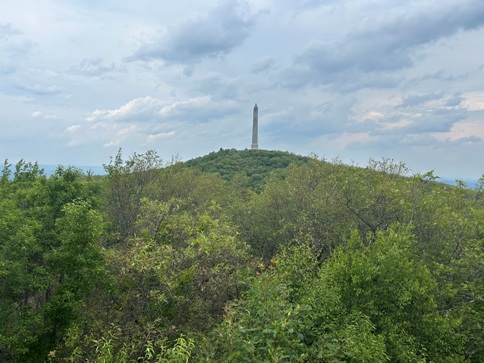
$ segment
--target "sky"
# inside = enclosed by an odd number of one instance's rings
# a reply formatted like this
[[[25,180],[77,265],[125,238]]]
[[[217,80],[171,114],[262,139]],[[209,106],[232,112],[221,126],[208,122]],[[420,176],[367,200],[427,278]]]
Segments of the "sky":
[[[83,165],[103,165],[121,149],[124,157],[154,149],[163,160],[186,160],[224,148],[246,149],[251,147],[252,110],[256,101],[259,108],[259,149],[287,151],[301,155],[315,154],[322,158],[363,166],[371,159],[387,158],[403,162],[415,173],[433,172],[443,178],[478,179],[484,172],[484,1],[480,0],[181,0],[174,1],[159,0],[0,0],[0,158],[14,163],[21,159],[42,164]]]

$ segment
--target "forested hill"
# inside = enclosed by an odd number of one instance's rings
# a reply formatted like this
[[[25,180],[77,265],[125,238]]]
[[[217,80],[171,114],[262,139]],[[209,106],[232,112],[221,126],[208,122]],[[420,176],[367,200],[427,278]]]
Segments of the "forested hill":
[[[238,174],[245,175],[248,179],[247,185],[253,190],[260,191],[263,187],[269,174],[275,170],[287,168],[291,164],[296,164],[300,165],[309,162],[311,158],[294,154],[289,152],[269,150],[253,150],[247,149],[243,150],[229,149],[221,149],[216,152],[212,152],[207,155],[186,161],[184,165],[190,168],[195,168],[205,173],[212,173],[219,174],[223,180],[230,181]]]
[[[484,363],[484,268],[484,178],[471,190],[463,183],[452,186],[436,182],[434,173],[413,174],[404,163],[371,160],[366,167],[357,167],[279,152],[258,150],[224,150],[184,163],[165,164],[154,150],[124,158],[120,151],[105,166],[106,176],[95,176],[73,167],[59,167],[49,176],[35,163],[21,161],[14,166],[6,161],[0,174],[0,362],[103,362],[107,363],[156,362],[261,362]],[[254,192],[248,181],[259,182],[260,192]]]

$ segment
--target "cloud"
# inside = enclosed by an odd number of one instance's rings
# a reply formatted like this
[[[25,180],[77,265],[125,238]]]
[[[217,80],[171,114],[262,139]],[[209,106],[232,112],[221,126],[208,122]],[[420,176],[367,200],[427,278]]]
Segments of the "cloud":
[[[441,99],[443,95],[443,92],[440,92],[436,93],[431,93],[420,95],[410,95],[402,97],[402,102],[397,107],[407,108],[410,107],[421,105],[427,103],[428,101],[432,101]]]
[[[176,134],[176,132],[175,131],[171,131],[169,132],[164,132],[156,134],[148,135],[146,139],[146,143],[150,144],[154,143],[158,139],[170,137]]]
[[[91,77],[102,77],[108,74],[113,72],[116,68],[114,63],[108,64],[103,64],[102,58],[95,58],[91,59],[83,59],[78,65],[71,67],[70,71],[75,74],[80,75]]]
[[[133,99],[120,107],[115,109],[98,109],[89,114],[86,118],[86,121],[91,122],[106,120],[125,121],[141,121],[145,119],[154,117],[159,109],[163,107],[164,102],[158,99],[148,96]]]
[[[335,148],[340,149],[347,149],[350,145],[353,147],[357,147],[367,143],[376,141],[376,137],[364,132],[354,133],[349,133],[345,132],[340,135],[335,139],[330,141],[330,145]]]
[[[298,5],[301,9],[312,10],[318,8],[322,6],[331,5],[339,2],[337,1],[339,0],[301,0],[303,1],[298,1],[294,3],[299,3]]]
[[[63,146],[67,148],[71,148],[89,145],[93,146],[100,145],[104,148],[119,146],[125,141],[132,140],[135,142],[139,139],[138,134],[141,127],[137,125],[131,124],[129,125],[112,122],[97,122],[85,127],[78,125],[72,125],[65,128],[63,136],[66,140]]]
[[[417,106],[402,111],[400,105],[398,105],[392,109],[390,108],[386,114],[368,120],[374,122],[366,124],[370,127],[360,129],[370,131],[374,135],[378,135],[385,138],[391,135],[398,135],[401,137],[407,137],[408,135],[444,133],[450,132],[455,125],[469,118],[469,113],[466,109],[458,107],[447,107],[437,104],[434,108],[419,104]],[[445,103],[445,100],[438,102]]]
[[[315,40],[311,41],[303,52],[295,58],[295,77],[302,77],[300,84],[310,83],[322,85],[327,84],[335,84],[343,79],[352,82],[346,75],[350,75],[357,82],[359,88],[385,86],[391,78],[384,82],[377,81],[387,73],[405,69],[413,66],[417,52],[422,50],[424,45],[434,44],[441,39],[454,35],[461,30],[471,30],[480,27],[484,24],[484,3],[479,0],[468,0],[448,5],[444,4],[438,7],[428,7],[422,8],[417,12],[387,20],[374,19],[366,21],[361,29],[349,33],[342,40],[331,43]],[[366,84],[361,80],[369,76],[369,82]]]
[[[302,105],[292,100],[284,100],[276,103],[275,107],[264,106],[264,103],[259,104],[259,129],[263,134],[267,135],[273,140],[283,143],[294,142],[307,143],[307,140],[312,140],[322,135],[332,138],[336,135],[344,132],[353,133],[361,131],[361,124],[355,122],[352,118],[353,108],[357,102],[357,98],[351,94],[346,96],[328,98],[328,100],[322,103],[315,101],[314,104],[308,104]]]
[[[172,116],[176,114],[182,114],[188,111],[194,110],[195,108],[199,108],[199,109],[208,104],[211,100],[209,96],[202,96],[200,97],[196,97],[181,101],[177,101],[161,108],[158,112],[159,116],[165,117]]]
[[[453,125],[458,122],[466,119],[468,114],[466,110],[462,109],[446,109],[442,108],[423,113],[416,118],[413,123],[403,128],[402,131],[413,133],[421,133],[444,132],[450,131]]]
[[[75,125],[70,126],[65,129],[65,132],[69,133],[73,133],[77,131],[81,126],[77,124]]]
[[[34,43],[30,40],[26,39],[22,32],[15,28],[9,23],[5,24],[0,24],[0,53],[3,55],[0,58],[0,74],[10,74],[15,72],[19,68],[21,64],[25,63],[34,47]]]
[[[465,94],[465,100],[463,101],[463,105],[467,110],[472,111],[479,111],[484,110],[484,91],[473,91]]]
[[[35,111],[30,115],[34,118],[39,118],[47,120],[53,120],[58,119],[58,116],[50,114],[45,114],[41,111]]]
[[[243,81],[240,77],[234,78],[230,78],[218,73],[211,73],[198,80],[194,86],[201,94],[208,94],[212,95],[212,99],[219,100],[223,99],[227,100],[231,100],[238,99],[243,92]]]
[[[393,74],[379,73],[375,71],[371,72],[363,72],[355,68],[338,71],[332,71],[329,69],[303,66],[302,64],[295,64],[290,68],[283,70],[277,85],[287,88],[299,88],[307,86],[313,86],[330,85],[333,89],[342,93],[351,92],[366,88],[371,89],[380,89],[397,87],[404,79],[401,75]]]
[[[55,85],[32,84],[18,84],[18,83],[14,85],[15,88],[29,93],[42,96],[43,95],[52,95],[59,94],[63,91],[62,87]]]
[[[131,135],[135,132],[137,131],[137,126],[133,125],[131,125],[117,130],[116,131],[112,136],[111,134],[111,139],[107,142],[102,145],[107,148],[110,147],[114,146],[118,146]]]
[[[351,122],[352,108],[357,104],[357,98],[352,95],[345,96],[333,98],[329,101],[312,108],[311,112],[307,117],[307,119],[311,120],[314,125],[309,129],[315,129],[319,133],[331,133],[347,131],[351,133],[357,131],[361,131],[358,124],[352,121]]]
[[[0,40],[7,39],[13,35],[17,35],[22,33],[21,32],[13,27],[12,24],[8,23],[6,24],[0,24]]]
[[[237,133],[237,127],[234,127],[234,123],[225,119],[224,115],[237,112],[233,110],[234,105],[226,101],[215,102],[209,97],[198,97],[175,101],[168,101],[150,97],[144,97],[131,100],[117,108],[98,110],[86,116],[86,124],[80,127],[70,126],[64,129],[64,147],[69,148],[92,147],[101,146],[103,150],[115,147],[121,147],[135,151],[141,148],[151,148],[154,144],[170,155],[183,151],[185,155],[191,151],[191,147],[198,147],[197,144],[201,139],[205,140],[207,152],[214,143],[224,147],[230,146],[230,141],[226,141],[227,133]],[[179,149],[179,145],[184,145],[183,149]],[[237,118],[233,115],[232,120]]]
[[[467,137],[463,137],[452,141],[455,143],[462,144],[467,144],[482,143],[483,141],[483,139],[479,137],[475,136],[469,136]]]
[[[181,123],[185,122],[189,123],[206,122],[237,111],[237,102],[230,100],[222,100],[214,101],[211,96],[200,96],[178,101],[170,102],[148,96],[131,100],[118,108],[112,109],[98,109],[87,115],[84,119],[89,122],[135,122],[145,126],[150,125],[154,127],[163,127],[177,123]]]
[[[454,95],[450,97],[449,97],[446,102],[446,106],[453,107],[459,106],[464,100],[464,98],[459,95]]]
[[[83,129],[83,133],[71,133],[71,140],[65,145],[70,147],[90,143],[96,143],[101,144],[105,147],[112,147],[127,144],[147,145],[155,143],[158,139],[173,139],[171,140],[201,137],[201,133],[207,133],[208,137],[216,131],[225,117],[238,111],[236,102],[229,100],[214,100],[209,96],[202,96],[173,101],[164,100],[148,96],[133,99],[117,108],[109,109],[98,109],[87,115],[85,119],[89,126]]]
[[[456,141],[457,139],[466,138],[465,142],[476,142],[481,139],[478,135],[476,130],[471,131],[468,127],[460,126],[468,123],[469,111],[461,106],[461,102],[453,98],[457,95],[447,96],[442,92],[406,96],[402,97],[403,102],[392,105],[387,102],[382,104],[381,108],[377,108],[362,112],[360,103],[355,103],[353,110],[349,109],[347,115],[340,113],[333,124],[334,129],[332,134],[325,133],[332,139],[331,134],[335,137],[331,142],[335,147],[349,149],[367,148],[384,152],[392,150],[399,150],[403,152],[405,147],[435,147],[446,140]],[[354,120],[355,113],[361,115]],[[458,131],[465,128],[466,132]],[[329,106],[324,107],[325,111]]]
[[[168,29],[167,33],[156,37],[139,48],[130,60],[145,60],[160,59],[168,63],[189,64],[198,62],[204,59],[223,56],[236,47],[241,45],[249,35],[254,22],[254,17],[249,13],[248,5],[244,0],[237,1],[225,0],[204,16],[199,16],[180,23]]]
[[[204,123],[227,116],[238,111],[238,102],[229,99],[225,100],[215,100],[210,96],[200,96],[174,102],[165,106],[159,110],[158,115],[164,120],[172,122],[197,124],[198,123]]]
[[[251,68],[252,73],[264,73],[274,68],[274,67],[276,63],[275,59],[272,57],[266,57],[254,63]]]

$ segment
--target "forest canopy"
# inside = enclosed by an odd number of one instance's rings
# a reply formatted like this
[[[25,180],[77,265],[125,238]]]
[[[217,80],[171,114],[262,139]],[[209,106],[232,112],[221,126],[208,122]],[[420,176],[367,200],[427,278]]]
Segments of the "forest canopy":
[[[106,176],[86,174],[74,167],[59,167],[48,177],[36,163],[21,161],[14,166],[5,161],[0,181],[0,361],[29,362],[484,362],[484,276],[484,178],[471,190],[461,181],[455,186],[439,183],[433,172],[414,174],[405,164],[391,160],[371,161],[364,168],[276,151],[226,149],[186,162],[163,162],[154,150],[124,157],[121,150],[105,165]]]

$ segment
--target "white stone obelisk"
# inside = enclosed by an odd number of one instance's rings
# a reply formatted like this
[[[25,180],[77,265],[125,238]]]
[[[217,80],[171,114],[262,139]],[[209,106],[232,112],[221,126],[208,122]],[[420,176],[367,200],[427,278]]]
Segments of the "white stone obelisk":
[[[252,139],[252,144],[251,149],[258,149],[258,108],[257,103],[256,103],[253,110],[253,120]]]

